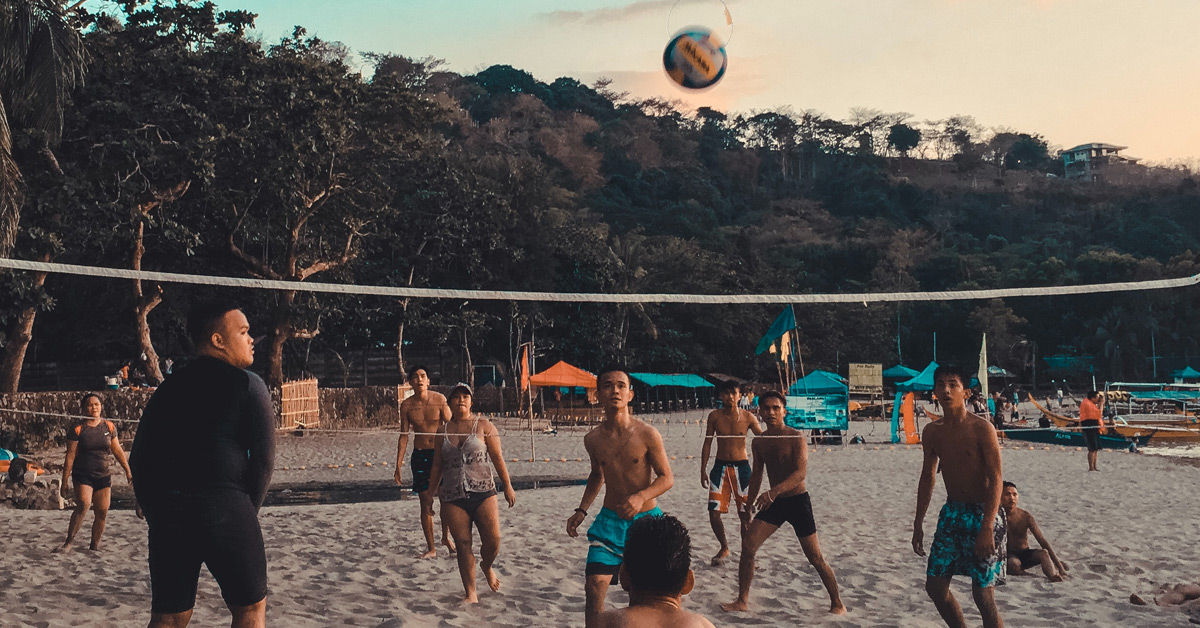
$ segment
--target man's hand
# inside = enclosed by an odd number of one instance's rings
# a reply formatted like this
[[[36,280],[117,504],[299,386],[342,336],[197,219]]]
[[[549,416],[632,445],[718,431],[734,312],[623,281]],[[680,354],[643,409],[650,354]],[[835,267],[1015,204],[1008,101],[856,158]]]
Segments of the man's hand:
[[[996,553],[995,540],[993,535],[994,531],[989,527],[980,530],[976,540],[975,549],[976,557],[982,560],[988,558]]]
[[[912,541],[912,547],[915,553],[919,556],[925,556],[925,552],[923,548],[923,526],[919,525],[914,526]]]
[[[131,487],[133,484],[133,482],[131,473],[126,473],[125,476],[127,480],[127,482]]]
[[[394,474],[394,480],[397,485],[402,485],[402,465],[398,463]]]
[[[708,476],[702,467],[700,472],[701,474],[701,486],[704,488],[709,488],[710,485]]]
[[[776,497],[772,494],[772,490],[769,490],[758,497],[754,504],[754,510],[760,512],[768,508],[774,501]]]
[[[642,511],[645,500],[640,494],[636,493],[629,496],[625,502],[619,505],[616,509],[617,514],[624,519],[631,520]]]
[[[577,528],[585,520],[585,515],[583,512],[577,510],[573,514],[567,521],[567,532],[570,537],[574,538],[578,536]]]

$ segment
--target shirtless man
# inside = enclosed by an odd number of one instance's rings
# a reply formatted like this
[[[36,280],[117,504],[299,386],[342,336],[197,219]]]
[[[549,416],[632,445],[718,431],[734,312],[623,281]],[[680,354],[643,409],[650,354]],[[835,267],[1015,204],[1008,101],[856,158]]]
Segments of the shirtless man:
[[[970,374],[955,367],[941,366],[934,373],[935,392],[944,411],[943,419],[928,424],[922,433],[923,465],[919,481],[912,547],[918,555],[925,556],[923,522],[931,500],[939,462],[946,485],[947,502],[942,508],[928,560],[926,590],[941,616],[950,628],[966,628],[961,608],[949,588],[953,575],[969,575],[972,579],[972,593],[986,628],[999,628],[1003,626],[994,598],[994,586],[1003,579],[1005,559],[999,551],[1005,538],[1005,523],[1000,507],[1002,469],[997,433],[990,422],[967,411],[964,402],[969,393]]]
[[[411,460],[413,482],[412,491],[419,496],[421,512],[421,524],[427,544],[427,550],[421,558],[431,558],[436,556],[433,503],[435,498],[435,491],[430,490],[430,472],[433,466],[435,433],[450,419],[451,413],[445,396],[438,392],[429,390],[430,381],[427,368],[418,365],[409,372],[409,382],[414,393],[400,404],[401,433],[398,439],[394,480],[398,485],[402,485],[402,469],[410,432],[415,432]],[[442,542],[448,549],[451,555],[455,555],[455,547],[444,518],[442,524]]]
[[[724,611],[745,611],[748,607],[750,586],[754,574],[756,553],[763,543],[785,522],[790,523],[810,564],[815,568],[830,596],[830,613],[842,615],[847,611],[841,600],[834,572],[823,557],[819,547],[810,499],[806,489],[808,451],[804,433],[785,425],[786,399],[778,391],[766,391],[759,396],[759,410],[768,427],[761,436],[753,441],[754,466],[749,488],[749,500],[758,512],[743,536],[739,568],[739,592],[736,601],[720,605]],[[772,488],[755,498],[761,487],[765,467]]]
[[[750,520],[746,499],[746,492],[749,486],[751,471],[745,448],[747,429],[759,436],[763,431],[753,414],[738,407],[741,394],[737,384],[732,381],[725,381],[718,386],[717,392],[722,402],[722,408],[712,411],[708,417],[701,459],[701,486],[710,489],[708,508],[711,527],[720,544],[720,551],[710,560],[713,567],[721,564],[730,553],[721,515],[728,512],[729,503],[732,496],[741,523],[739,532],[744,535]],[[717,440],[717,457],[710,474],[705,474],[714,436]]]
[[[619,583],[629,594],[629,608],[606,611],[599,616],[598,625],[602,628],[715,628],[704,616],[682,610],[682,598],[694,588],[694,575],[690,567],[691,544],[687,528],[672,516],[642,517],[630,527],[626,538],[627,559],[620,568]]]
[[[597,396],[605,415],[603,421],[583,438],[590,459],[591,469],[580,505],[567,521],[567,534],[572,537],[578,537],[577,528],[584,520],[590,507],[602,488],[607,484],[602,508],[586,534],[590,543],[586,564],[586,592],[585,627],[594,628],[604,607],[607,589],[623,562],[626,534],[633,521],[643,517],[662,514],[655,500],[673,486],[673,477],[661,437],[657,430],[632,415],[629,406],[633,393],[629,373],[622,368],[609,368],[600,372],[597,382]]]
[[[1045,576],[1050,582],[1060,582],[1065,578],[1066,566],[1060,561],[1043,535],[1032,514],[1017,506],[1019,495],[1016,484],[1005,481],[1003,485],[1001,504],[1007,523],[1007,574],[1012,575],[1024,574],[1025,570],[1035,565],[1040,565]],[[1042,549],[1034,550],[1029,548],[1028,535],[1031,531]]]

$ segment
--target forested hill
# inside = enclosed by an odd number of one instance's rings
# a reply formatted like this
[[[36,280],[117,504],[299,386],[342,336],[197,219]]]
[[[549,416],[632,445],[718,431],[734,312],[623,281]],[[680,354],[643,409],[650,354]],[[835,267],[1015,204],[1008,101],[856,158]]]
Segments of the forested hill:
[[[518,68],[494,66],[468,77],[445,71],[437,60],[373,54],[369,79],[349,64],[345,46],[308,37],[303,29],[277,43],[260,43],[251,15],[187,3],[139,6],[127,17],[90,16],[84,26],[89,68],[66,113],[61,142],[14,126],[14,152],[25,176],[19,258],[190,273],[377,285],[583,292],[800,293],[932,290],[1064,285],[1188,276],[1200,272],[1200,187],[1185,169],[1132,168],[1111,184],[1065,181],[1060,163],[1037,132],[983,129],[967,116],[928,122],[862,108],[843,121],[793,104],[770,112],[687,111],[671,101],[631,99],[604,82],[590,87],[567,77],[545,84]],[[258,352],[272,380],[303,371],[307,355],[400,345],[408,355],[447,350],[471,362],[511,366],[517,345],[535,335],[541,362],[562,358],[589,369],[614,360],[644,371],[726,373],[774,380],[775,366],[752,349],[781,306],[615,305],[399,300],[236,291],[264,339]],[[1034,354],[1092,355],[1099,378],[1150,377],[1152,333],[1158,355],[1183,356],[1197,352],[1197,290],[901,305],[796,306],[805,366],[831,368],[852,361],[927,363],[937,331],[939,360],[975,361],[981,332],[987,332],[994,363],[1027,373]],[[37,361],[184,353],[182,320],[189,302],[212,291],[176,285],[155,286],[51,276],[40,289],[22,274],[7,281],[6,352],[21,344],[17,325],[33,311]]]

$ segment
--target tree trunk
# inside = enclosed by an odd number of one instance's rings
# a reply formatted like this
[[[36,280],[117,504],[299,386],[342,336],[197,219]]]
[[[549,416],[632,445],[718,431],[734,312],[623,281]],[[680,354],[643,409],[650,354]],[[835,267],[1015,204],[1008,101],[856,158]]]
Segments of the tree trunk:
[[[295,291],[284,291],[282,300],[276,311],[272,328],[266,339],[267,351],[267,378],[266,383],[271,387],[281,387],[285,380],[282,369],[282,356],[284,343],[292,337],[293,331],[291,320],[292,306],[296,295]]]
[[[135,329],[140,351],[139,357],[143,371],[151,382],[157,385],[162,382],[163,376],[159,366],[159,358],[153,346],[148,321],[148,315],[162,300],[162,287],[156,284],[149,293],[145,292],[140,279],[134,279]],[[139,221],[132,260],[132,269],[139,272],[142,268],[142,259],[144,255],[144,221]]]
[[[474,371],[468,344],[468,336],[465,324],[462,330],[462,342],[464,359],[465,377],[465,382],[474,389]]]
[[[23,363],[28,346],[32,339],[32,331],[37,312],[37,305],[31,305],[21,311],[10,330],[9,336],[3,351],[3,357],[0,361],[0,394],[12,394],[18,391]],[[43,286],[48,273],[38,272],[34,275],[36,287]]]
[[[401,299],[401,314],[400,321],[397,328],[397,346],[396,350],[397,366],[402,383],[407,383],[407,371],[406,364],[403,353],[404,337],[406,321],[406,315],[409,303],[409,299]]]

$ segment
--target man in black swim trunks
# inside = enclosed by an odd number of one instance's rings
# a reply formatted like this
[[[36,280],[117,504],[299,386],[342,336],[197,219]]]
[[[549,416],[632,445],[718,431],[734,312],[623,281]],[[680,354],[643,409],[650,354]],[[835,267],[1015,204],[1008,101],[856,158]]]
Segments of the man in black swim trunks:
[[[416,366],[409,371],[408,381],[414,393],[400,403],[401,432],[397,444],[397,455],[394,480],[398,485],[402,484],[402,470],[410,433],[413,433],[413,450],[411,455],[412,491],[419,496],[421,511],[420,520],[426,542],[426,549],[421,558],[431,558],[436,556],[434,529],[434,501],[437,490],[430,490],[430,472],[433,466],[435,436],[452,416],[445,396],[430,389],[430,379],[428,369],[422,366]],[[442,542],[452,556],[456,553],[448,526],[443,518],[442,525]]]
[[[744,611],[748,609],[749,593],[755,567],[754,559],[759,548],[784,522],[791,523],[807,559],[815,568],[830,596],[830,613],[845,614],[847,610],[841,600],[834,572],[823,557],[819,547],[810,499],[805,486],[808,454],[806,439],[800,431],[785,425],[786,398],[778,391],[768,391],[759,396],[759,411],[768,427],[760,437],[753,440],[751,446],[754,461],[748,499],[758,512],[743,537],[739,568],[739,593],[736,601],[720,605],[724,611]],[[764,466],[773,488],[754,499],[761,487]]]
[[[199,355],[183,368],[177,370],[160,385],[146,405],[131,452],[136,497],[148,523],[152,607],[150,628],[186,627],[192,615],[201,565],[206,565],[221,588],[222,596],[233,616],[233,628],[265,627],[267,582],[265,549],[257,515],[267,493],[273,466],[275,417],[268,389],[260,377],[246,370],[253,362],[253,342],[245,314],[232,302],[214,302],[197,305],[189,316],[188,331]]]
[[[1066,576],[1067,568],[1059,559],[1042,533],[1033,515],[1017,506],[1019,495],[1016,484],[1005,480],[1001,498],[1001,507],[1006,515],[1007,525],[1007,574],[1018,575],[1035,566],[1040,566],[1047,579],[1052,582],[1061,582]],[[1032,533],[1042,549],[1034,550],[1029,547],[1028,534]]]

